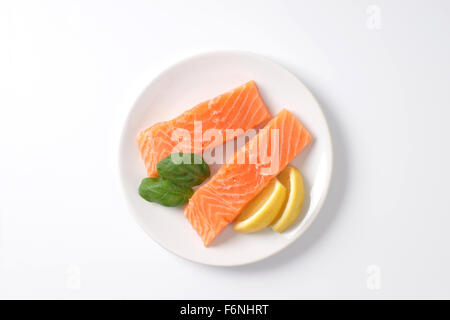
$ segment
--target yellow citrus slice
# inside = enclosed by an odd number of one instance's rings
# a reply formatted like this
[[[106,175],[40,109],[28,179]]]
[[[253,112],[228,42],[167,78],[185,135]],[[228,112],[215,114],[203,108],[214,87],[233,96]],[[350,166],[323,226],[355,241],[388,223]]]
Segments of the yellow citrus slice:
[[[234,230],[243,233],[250,233],[258,231],[269,225],[278,214],[286,198],[287,192],[286,188],[275,178],[247,205],[247,206],[235,220]]]
[[[278,216],[277,215],[271,224],[273,230],[280,233],[284,231],[295,222],[299,215],[304,201],[305,195],[304,185],[302,176],[299,170],[293,167],[288,166],[278,175],[278,179],[285,187],[287,191],[287,196]]]

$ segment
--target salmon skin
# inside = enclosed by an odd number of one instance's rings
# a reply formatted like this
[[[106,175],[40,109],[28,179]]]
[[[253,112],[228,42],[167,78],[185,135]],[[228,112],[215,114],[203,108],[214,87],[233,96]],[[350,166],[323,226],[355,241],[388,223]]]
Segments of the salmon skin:
[[[158,176],[156,168],[157,163],[170,154],[178,151],[200,153],[232,139],[241,134],[238,130],[246,131],[259,125],[270,119],[271,115],[260,95],[255,81],[249,81],[241,86],[207,101],[201,103],[172,120],[156,124],[140,132],[137,137],[137,143],[149,177],[154,177]],[[197,123],[200,123],[203,132],[209,129],[217,129],[223,138],[211,141],[202,139],[202,133],[195,132]],[[187,133],[190,142],[180,150],[174,150],[181,143],[175,138],[180,129]],[[226,129],[235,130],[235,135],[227,134]]]
[[[196,231],[206,246],[235,219],[252,199],[261,192],[264,188],[278,173],[284,169],[287,165],[312,139],[310,134],[296,118],[293,114],[286,110],[283,110],[266,124],[264,128],[243,147],[232,156],[207,183],[203,185],[194,193],[185,209],[185,216]],[[269,154],[268,161],[264,161],[263,154]],[[271,138],[278,135],[278,139]],[[255,151],[259,147],[255,157]]]

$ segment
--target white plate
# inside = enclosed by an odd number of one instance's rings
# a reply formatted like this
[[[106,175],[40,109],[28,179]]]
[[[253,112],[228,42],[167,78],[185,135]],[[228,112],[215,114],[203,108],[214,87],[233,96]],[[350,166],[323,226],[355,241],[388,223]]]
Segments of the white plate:
[[[226,266],[242,265],[258,261],[277,253],[298,238],[310,225],[320,210],[328,191],[332,169],[332,147],[330,134],[325,117],[316,100],[302,82],[287,70],[272,61],[254,54],[239,52],[216,52],[195,56],[184,60],[169,68],[157,77],[146,87],[132,107],[124,126],[119,154],[120,170],[125,196],[137,221],[150,237],[163,247],[177,255],[195,262],[211,265]],[[276,115],[282,108],[286,108],[296,115],[313,136],[313,142],[290,163],[300,169],[304,176],[306,189],[306,197],[301,216],[294,225],[281,235],[268,229],[257,233],[247,235],[236,233],[229,227],[215,239],[210,247],[205,248],[196,233],[183,215],[183,208],[167,208],[160,205],[147,202],[140,197],[137,192],[141,179],[145,177],[145,168],[138,151],[135,138],[139,131],[157,122],[172,119],[196,104],[241,85],[248,80],[255,80],[272,115]]]

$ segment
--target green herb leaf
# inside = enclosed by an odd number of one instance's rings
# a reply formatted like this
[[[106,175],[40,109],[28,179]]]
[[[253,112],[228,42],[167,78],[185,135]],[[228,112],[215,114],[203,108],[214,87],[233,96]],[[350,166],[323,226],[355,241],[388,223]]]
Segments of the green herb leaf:
[[[141,197],[150,202],[155,202],[165,206],[172,207],[178,206],[186,204],[194,192],[192,188],[178,185],[170,181],[163,178],[146,178],[142,180],[139,189],[139,193]]]
[[[210,172],[209,167],[202,157],[191,153],[174,153],[161,160],[157,165],[157,170],[159,175],[164,178],[170,180],[178,185],[192,187],[200,184],[210,176]]]

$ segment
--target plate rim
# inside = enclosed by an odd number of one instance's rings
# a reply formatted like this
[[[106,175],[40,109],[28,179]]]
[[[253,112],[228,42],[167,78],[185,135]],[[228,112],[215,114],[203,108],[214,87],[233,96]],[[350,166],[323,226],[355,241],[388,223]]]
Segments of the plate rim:
[[[198,263],[204,265],[219,267],[236,267],[256,263],[278,254],[300,238],[311,225],[321,210],[328,194],[331,183],[334,161],[333,143],[327,119],[321,106],[309,88],[301,81],[299,77],[280,64],[262,55],[253,52],[240,50],[215,50],[191,55],[177,61],[163,68],[149,81],[148,77],[152,75],[148,72],[145,72],[138,86],[133,86],[134,98],[128,100],[128,110],[121,124],[118,153],[118,163],[119,177],[121,188],[128,210],[142,230],[157,244],[168,252],[187,261]],[[317,204],[316,210],[314,211],[306,222],[301,230],[276,250],[252,260],[244,261],[241,263],[212,263],[185,256],[173,251],[164,245],[149,232],[144,227],[133,207],[125,189],[125,179],[123,169],[123,165],[122,150],[125,144],[126,128],[137,103],[149,88],[167,73],[178,66],[193,60],[198,59],[214,55],[236,55],[245,56],[262,60],[267,63],[272,65],[285,71],[303,87],[316,104],[321,115],[324,120],[326,135],[329,141],[330,150],[327,161],[329,165],[326,175],[325,191]],[[140,92],[136,95],[136,91]]]

